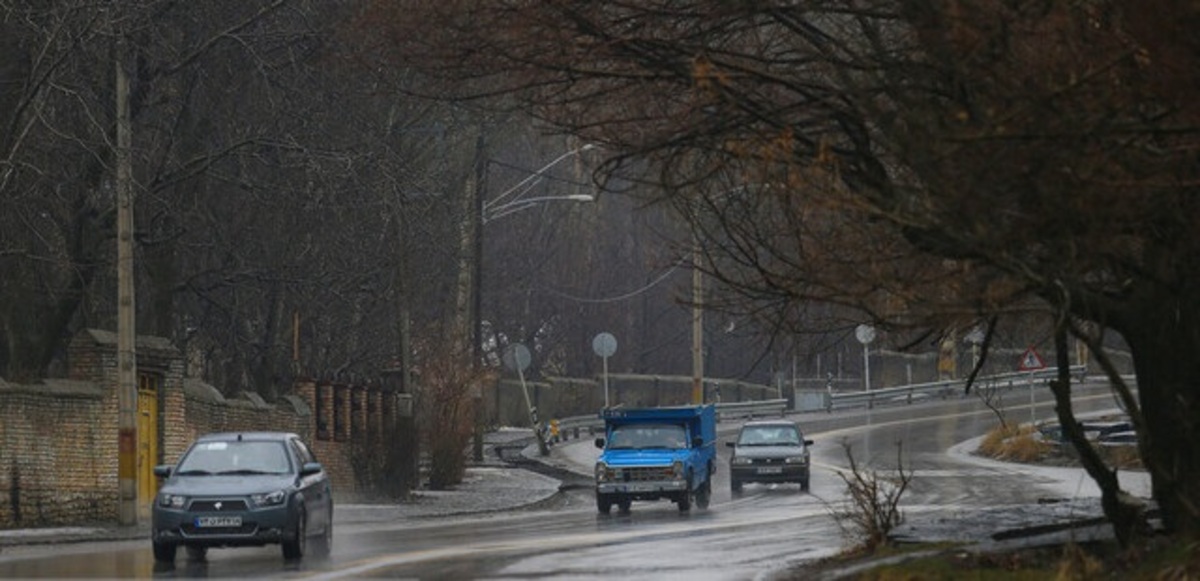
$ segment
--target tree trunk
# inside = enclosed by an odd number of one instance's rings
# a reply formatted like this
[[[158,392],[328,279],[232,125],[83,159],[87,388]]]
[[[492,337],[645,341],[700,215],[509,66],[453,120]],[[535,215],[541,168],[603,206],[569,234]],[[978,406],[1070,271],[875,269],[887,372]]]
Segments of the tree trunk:
[[[1101,503],[1104,513],[1112,525],[1116,537],[1121,546],[1128,547],[1147,532],[1142,503],[1121,490],[1116,469],[1110,469],[1087,438],[1072,409],[1070,366],[1066,327],[1061,325],[1056,329],[1055,337],[1057,377],[1049,383],[1056,402],[1055,410],[1064,435],[1076,450],[1085,469],[1101,489]]]
[[[1200,319],[1200,309],[1180,305],[1178,301],[1159,301],[1137,312],[1136,326],[1123,333],[1131,348],[1137,377],[1138,395],[1146,427],[1139,435],[1139,451],[1152,478],[1153,496],[1160,508],[1164,525],[1170,533],[1192,536],[1200,534],[1200,396]]]

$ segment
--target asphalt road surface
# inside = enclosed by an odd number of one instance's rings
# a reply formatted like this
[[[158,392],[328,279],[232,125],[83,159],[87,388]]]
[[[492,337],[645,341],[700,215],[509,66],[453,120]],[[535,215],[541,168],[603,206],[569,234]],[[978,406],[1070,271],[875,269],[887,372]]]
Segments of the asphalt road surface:
[[[564,493],[542,506],[509,512],[404,522],[340,525],[336,530],[332,555],[328,560],[284,563],[277,547],[210,550],[205,562],[190,562],[182,550],[174,568],[155,565],[148,541],[98,542],[39,547],[0,554],[0,578],[80,577],[85,578],[212,577],[316,579],[371,578],[470,579],[617,579],[739,579],[770,578],[772,574],[839,551],[848,541],[845,519],[836,516],[845,506],[845,486],[837,471],[847,467],[847,449],[862,468],[886,474],[899,462],[915,474],[904,500],[906,515],[951,514],[976,507],[1031,503],[1062,496],[1071,483],[1009,465],[977,463],[946,451],[996,426],[995,413],[973,397],[826,414],[816,413],[795,415],[814,441],[811,491],[803,494],[796,485],[748,485],[738,498],[730,494],[727,473],[728,449],[724,445],[737,425],[721,423],[720,461],[711,508],[682,513],[669,501],[635,503],[630,514],[597,515],[592,494],[585,486]],[[1046,392],[1031,413],[1028,392],[1015,392],[1003,408],[1013,421],[1050,418],[1054,414]],[[1105,389],[1077,389],[1076,412],[1111,409],[1114,401]]]

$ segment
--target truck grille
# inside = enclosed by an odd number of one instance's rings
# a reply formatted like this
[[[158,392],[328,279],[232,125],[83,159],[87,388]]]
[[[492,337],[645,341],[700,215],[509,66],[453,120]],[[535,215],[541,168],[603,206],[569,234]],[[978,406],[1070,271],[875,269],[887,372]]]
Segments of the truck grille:
[[[636,467],[622,469],[623,478],[621,479],[626,482],[653,481],[659,481],[673,478],[674,473],[671,467]]]

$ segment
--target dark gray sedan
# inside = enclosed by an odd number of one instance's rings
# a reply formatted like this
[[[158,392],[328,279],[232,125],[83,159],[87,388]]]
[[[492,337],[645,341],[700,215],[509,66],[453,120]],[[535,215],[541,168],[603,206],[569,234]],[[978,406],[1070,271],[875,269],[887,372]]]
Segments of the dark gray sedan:
[[[327,554],[331,547],[333,527],[333,504],[329,477],[297,434],[272,432],[210,433],[198,438],[184,454],[175,468],[165,465],[155,467],[155,475],[165,478],[153,507],[152,543],[156,562],[173,562],[178,546],[185,546],[192,559],[203,559],[208,548],[281,544],[284,559],[301,559],[309,550],[319,556]]]
[[[810,474],[810,456],[808,448],[814,441],[804,439],[798,423],[788,420],[760,420],[744,423],[735,441],[726,444],[734,450],[730,462],[730,475],[731,491],[736,494],[741,492],[744,483],[798,483],[802,491],[809,490]]]

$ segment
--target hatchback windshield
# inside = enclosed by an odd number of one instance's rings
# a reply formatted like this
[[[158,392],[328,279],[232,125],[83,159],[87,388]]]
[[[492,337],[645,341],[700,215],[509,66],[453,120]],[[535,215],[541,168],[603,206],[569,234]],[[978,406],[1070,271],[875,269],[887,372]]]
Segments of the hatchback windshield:
[[[654,448],[681,449],[687,447],[686,433],[683,427],[678,425],[654,424],[640,425],[619,426],[613,429],[608,449],[641,449]]]
[[[177,473],[183,475],[256,474],[287,474],[291,472],[291,463],[281,442],[255,441],[211,441],[197,443],[178,465]]]
[[[747,426],[742,430],[737,443],[741,446],[800,446],[801,439],[798,430],[791,426]]]

